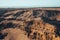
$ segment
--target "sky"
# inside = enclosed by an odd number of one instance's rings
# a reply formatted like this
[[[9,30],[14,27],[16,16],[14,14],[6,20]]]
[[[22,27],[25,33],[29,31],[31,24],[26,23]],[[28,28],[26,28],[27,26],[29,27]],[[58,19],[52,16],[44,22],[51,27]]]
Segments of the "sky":
[[[60,7],[60,0],[0,0],[0,8],[25,8],[38,7]]]

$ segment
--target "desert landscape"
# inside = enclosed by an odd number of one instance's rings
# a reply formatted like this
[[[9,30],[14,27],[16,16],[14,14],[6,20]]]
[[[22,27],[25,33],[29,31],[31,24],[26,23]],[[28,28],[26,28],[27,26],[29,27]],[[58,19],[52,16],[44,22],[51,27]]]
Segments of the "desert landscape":
[[[60,40],[60,8],[0,8],[0,40]]]

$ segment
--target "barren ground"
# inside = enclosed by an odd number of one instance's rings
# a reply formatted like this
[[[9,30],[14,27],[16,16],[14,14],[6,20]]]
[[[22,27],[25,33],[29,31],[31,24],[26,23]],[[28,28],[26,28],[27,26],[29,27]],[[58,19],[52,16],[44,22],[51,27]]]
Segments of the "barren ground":
[[[14,8],[7,9],[1,8],[0,11],[0,40],[60,40],[60,8],[39,8],[25,9],[12,9]]]

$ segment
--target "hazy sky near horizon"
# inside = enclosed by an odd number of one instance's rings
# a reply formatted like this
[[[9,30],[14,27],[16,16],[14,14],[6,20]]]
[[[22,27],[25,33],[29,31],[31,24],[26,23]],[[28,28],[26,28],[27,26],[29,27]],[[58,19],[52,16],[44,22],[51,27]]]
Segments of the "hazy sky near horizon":
[[[32,7],[60,7],[60,0],[0,0],[0,8],[11,8],[11,7],[15,8],[13,7],[18,8],[24,8],[29,7],[27,8]]]

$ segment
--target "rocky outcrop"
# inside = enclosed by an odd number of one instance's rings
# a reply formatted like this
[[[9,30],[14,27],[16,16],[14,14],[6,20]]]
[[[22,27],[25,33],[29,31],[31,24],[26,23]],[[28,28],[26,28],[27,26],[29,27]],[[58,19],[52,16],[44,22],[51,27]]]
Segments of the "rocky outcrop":
[[[0,39],[3,40],[60,40],[60,11],[58,10],[53,10],[49,9],[51,10],[36,9],[0,9]]]

